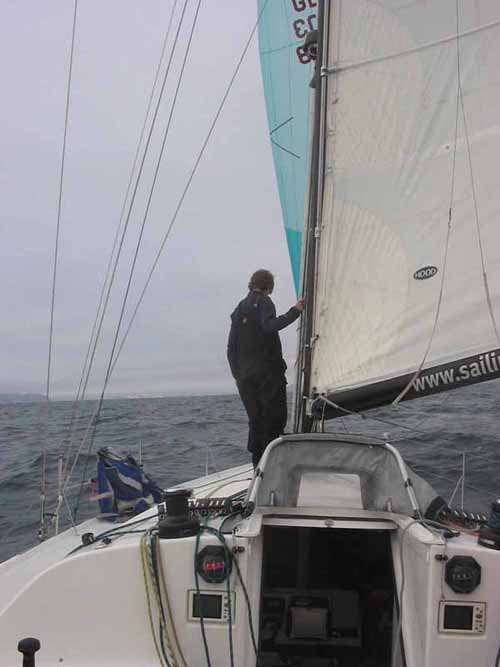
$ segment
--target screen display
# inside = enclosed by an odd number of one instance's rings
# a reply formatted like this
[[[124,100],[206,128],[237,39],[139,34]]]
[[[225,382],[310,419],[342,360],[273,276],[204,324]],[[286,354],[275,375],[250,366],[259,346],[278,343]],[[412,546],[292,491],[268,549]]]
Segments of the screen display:
[[[468,630],[472,630],[473,626],[473,606],[462,606],[446,604],[444,612],[444,629]]]
[[[193,601],[193,605],[192,614],[193,618],[199,618],[202,614],[204,618],[211,619],[222,619],[222,596],[215,594],[212,595],[208,594],[194,594],[192,599]]]

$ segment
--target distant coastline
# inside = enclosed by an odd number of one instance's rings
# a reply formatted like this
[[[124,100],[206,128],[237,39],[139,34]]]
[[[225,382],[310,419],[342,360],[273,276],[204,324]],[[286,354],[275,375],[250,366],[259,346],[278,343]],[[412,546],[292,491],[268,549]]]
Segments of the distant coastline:
[[[227,391],[219,393],[204,393],[194,392],[190,393],[186,392],[173,394],[169,393],[163,394],[161,393],[147,394],[138,393],[110,394],[106,396],[106,401],[125,400],[150,400],[168,398],[204,398],[209,396],[214,397],[232,397],[236,395],[236,391],[231,392]],[[0,405],[27,403],[38,403],[47,401],[45,395],[33,393],[0,392]],[[50,402],[67,402],[76,400],[74,396],[66,395],[61,396],[51,396]],[[83,400],[93,402],[98,400],[100,396],[91,394]]]
[[[28,393],[16,393],[0,392],[0,404],[25,403],[42,402],[46,400],[44,395],[40,394]]]

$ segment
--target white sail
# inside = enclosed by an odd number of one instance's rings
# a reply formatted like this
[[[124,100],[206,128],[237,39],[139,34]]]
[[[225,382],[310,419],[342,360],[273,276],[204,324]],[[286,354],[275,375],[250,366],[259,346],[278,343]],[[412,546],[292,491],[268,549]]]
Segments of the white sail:
[[[384,385],[392,387],[383,402],[400,397],[409,385],[413,396],[499,376],[500,363],[500,189],[499,184],[500,136],[500,3],[496,0],[441,0],[433,2],[334,0],[331,4],[328,70],[325,152],[326,167],[321,216],[311,385],[320,393],[337,395],[375,384],[381,396]]]

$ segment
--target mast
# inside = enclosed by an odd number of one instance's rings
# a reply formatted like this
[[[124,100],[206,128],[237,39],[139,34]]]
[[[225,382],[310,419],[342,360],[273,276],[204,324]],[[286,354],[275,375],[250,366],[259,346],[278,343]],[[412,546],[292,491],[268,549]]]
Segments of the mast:
[[[330,11],[330,0],[320,0],[318,4],[318,29],[317,62],[314,75],[314,113],[311,151],[309,169],[308,207],[304,235],[304,245],[302,279],[302,294],[305,300],[305,306],[300,328],[299,335],[294,414],[294,432],[310,432],[313,425],[313,418],[307,414],[307,402],[311,392],[311,360],[314,337],[315,298],[319,232],[321,221],[324,169],[324,141],[326,122],[326,91],[328,78],[322,74],[328,63]]]

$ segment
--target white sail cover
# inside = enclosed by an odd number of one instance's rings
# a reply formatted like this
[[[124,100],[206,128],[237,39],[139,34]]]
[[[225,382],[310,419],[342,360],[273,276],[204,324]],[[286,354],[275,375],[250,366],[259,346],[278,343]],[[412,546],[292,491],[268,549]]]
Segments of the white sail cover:
[[[386,385],[393,387],[383,402],[399,397],[410,384],[412,397],[498,376],[500,368],[500,60],[500,0],[333,0],[331,4],[327,92],[326,171],[321,217],[312,375],[312,385],[318,392],[341,397],[375,383],[380,394]]]

